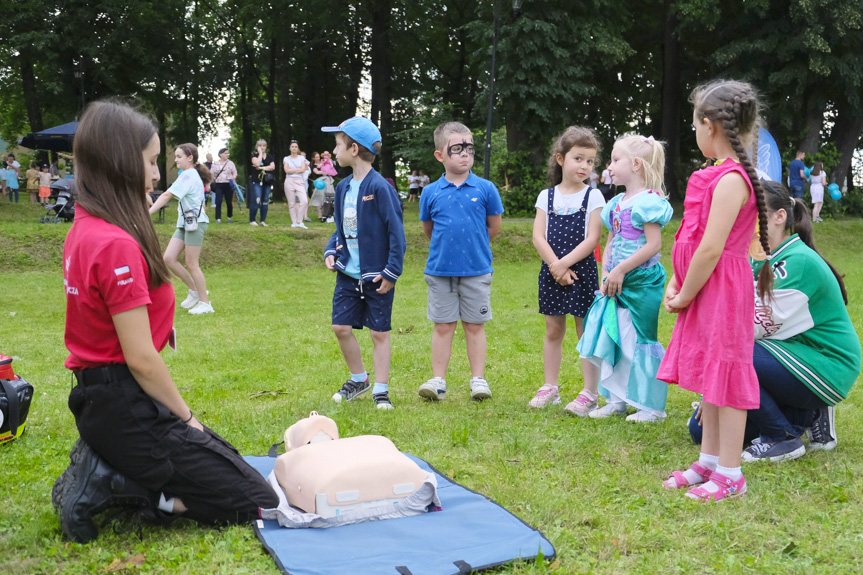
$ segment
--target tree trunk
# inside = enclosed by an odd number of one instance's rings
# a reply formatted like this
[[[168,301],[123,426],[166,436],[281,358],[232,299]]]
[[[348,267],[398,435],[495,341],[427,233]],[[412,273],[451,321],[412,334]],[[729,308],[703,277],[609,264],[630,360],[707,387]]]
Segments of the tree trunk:
[[[818,152],[820,145],[820,137],[824,119],[824,105],[820,102],[813,102],[814,96],[810,99],[810,103],[805,120],[805,133],[798,147],[798,149],[810,155],[814,155]]]
[[[160,174],[160,180],[158,189],[163,191],[168,189],[167,174],[167,119],[165,111],[160,109],[157,114],[158,126],[158,131],[160,142],[160,147],[158,163]]]
[[[395,177],[395,161],[391,150],[392,138],[392,56],[391,33],[392,11],[391,0],[375,0],[372,11],[372,65],[371,69],[372,83],[372,121],[379,125],[381,130],[383,147],[379,157],[378,169],[384,177]]]
[[[844,107],[839,109],[831,139],[836,143],[840,156],[839,164],[832,171],[829,178],[831,182],[835,182],[842,186],[843,179],[850,170],[854,152],[863,136],[863,116],[847,112],[848,108]]]
[[[41,110],[38,98],[38,90],[33,68],[33,62],[27,52],[21,52],[20,57],[20,69],[21,73],[23,94],[26,106],[29,126],[31,131],[36,132],[43,130],[44,128]]]
[[[680,200],[677,175],[680,156],[680,127],[679,120],[681,112],[681,103],[680,52],[678,40],[675,33],[678,24],[677,19],[672,10],[672,0],[665,0],[665,18],[663,34],[663,59],[660,132],[659,137],[666,141],[666,157],[665,184],[670,199],[674,201]]]
[[[364,28],[357,13],[350,31],[348,43],[347,57],[349,68],[349,82],[345,89],[345,93],[347,100],[347,117],[352,117],[356,115],[360,91],[360,85],[362,77],[362,72],[364,67],[362,50],[363,40],[362,36]]]
[[[245,180],[243,184],[248,185],[248,179],[252,172],[252,168],[250,158],[253,151],[253,138],[252,129],[249,116],[249,106],[247,89],[246,85],[249,78],[247,74],[241,74],[240,89],[240,106],[239,106],[241,118],[242,140],[243,144],[242,148],[243,160],[235,163],[242,166],[244,174]]]

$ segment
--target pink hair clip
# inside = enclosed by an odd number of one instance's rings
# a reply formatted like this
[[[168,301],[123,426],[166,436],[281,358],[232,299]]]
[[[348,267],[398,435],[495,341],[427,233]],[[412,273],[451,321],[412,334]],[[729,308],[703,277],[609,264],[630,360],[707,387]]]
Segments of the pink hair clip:
[[[643,137],[643,141],[652,145],[655,143],[655,140],[653,136],[652,135],[648,137]]]

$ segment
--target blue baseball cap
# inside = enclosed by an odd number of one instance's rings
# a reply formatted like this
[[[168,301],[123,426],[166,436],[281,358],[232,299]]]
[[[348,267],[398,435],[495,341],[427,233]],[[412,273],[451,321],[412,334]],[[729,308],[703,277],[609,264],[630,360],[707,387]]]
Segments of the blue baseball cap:
[[[383,142],[380,131],[375,124],[368,119],[363,117],[352,117],[342,122],[339,126],[321,127],[322,132],[343,132],[356,142],[364,147],[374,154],[378,154],[373,147],[376,142]]]

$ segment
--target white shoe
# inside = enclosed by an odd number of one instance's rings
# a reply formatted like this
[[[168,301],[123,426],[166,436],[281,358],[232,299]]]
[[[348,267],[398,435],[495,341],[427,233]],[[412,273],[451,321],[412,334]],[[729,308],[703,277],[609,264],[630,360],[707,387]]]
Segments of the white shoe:
[[[472,377],[469,384],[471,399],[479,401],[491,398],[492,395],[487,381],[481,377]]]
[[[297,223],[297,227],[304,229],[308,229],[306,225],[303,223],[299,223],[298,225]]]
[[[598,419],[607,418],[613,416],[621,416],[626,415],[627,408],[625,402],[618,403],[606,403],[606,405],[601,408],[592,410],[588,413],[589,417]]]
[[[291,226],[292,228],[296,228],[300,226],[299,225],[295,223],[292,223]]]
[[[666,414],[660,415],[650,411],[644,410],[638,410],[637,412],[626,417],[626,421],[644,423],[660,423],[666,420]]]
[[[190,289],[189,288],[187,298],[180,304],[182,308],[186,309],[190,309],[196,305],[199,301],[198,292]]]
[[[214,313],[214,309],[211,304],[199,301],[194,307],[189,310],[189,314],[195,315],[199,315],[209,313]]]
[[[249,223],[251,224],[249,225],[254,226],[258,226],[257,222],[253,221]]]
[[[442,400],[445,398],[446,390],[446,381],[442,378],[438,377],[434,377],[420,386],[418,392],[421,397],[432,400]]]

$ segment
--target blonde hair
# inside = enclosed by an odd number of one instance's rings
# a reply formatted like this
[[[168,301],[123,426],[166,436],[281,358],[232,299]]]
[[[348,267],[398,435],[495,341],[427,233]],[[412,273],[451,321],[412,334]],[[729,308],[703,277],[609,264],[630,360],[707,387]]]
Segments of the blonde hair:
[[[267,141],[263,139],[260,139],[256,142],[255,147],[256,148],[262,145],[266,147],[267,147]]]
[[[664,148],[664,142],[635,134],[628,134],[621,137],[615,142],[613,149],[621,152],[632,160],[637,158],[641,160],[643,169],[642,178],[644,186],[658,193],[662,198],[667,199],[667,193],[664,183],[665,157]]]
[[[455,134],[464,134],[471,135],[470,129],[465,125],[459,122],[445,122],[437,127],[434,132],[434,141],[436,150],[444,151],[451,136]]]
[[[601,145],[598,138],[592,129],[579,126],[570,126],[558,137],[552,147],[550,156],[548,161],[547,176],[549,181],[552,186],[559,185],[562,181],[562,167],[557,160],[557,155],[565,156],[572,148],[577,147],[596,150],[597,156],[595,160],[595,164],[599,162],[599,155],[601,151]]]

